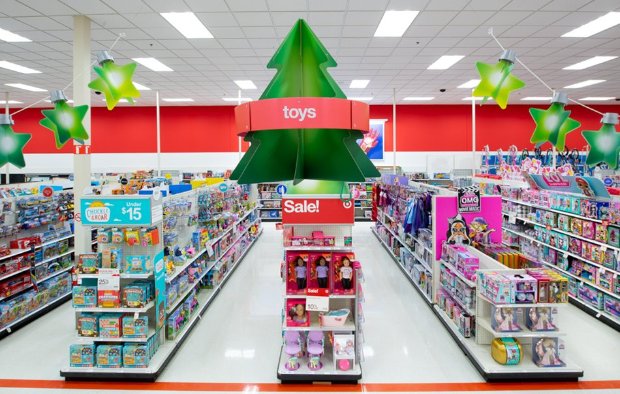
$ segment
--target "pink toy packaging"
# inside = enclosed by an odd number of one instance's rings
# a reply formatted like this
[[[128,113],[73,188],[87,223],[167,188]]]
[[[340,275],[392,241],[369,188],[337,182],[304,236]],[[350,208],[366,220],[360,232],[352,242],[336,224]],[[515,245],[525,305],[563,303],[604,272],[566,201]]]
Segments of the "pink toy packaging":
[[[354,264],[353,264],[355,257],[354,253],[348,252],[350,253],[332,253],[332,265],[333,269],[332,274],[332,292],[335,294],[355,294],[356,282]]]
[[[607,239],[608,244],[615,247],[620,247],[620,228],[611,226],[608,226],[607,229],[608,234]]]
[[[288,251],[286,257],[287,266],[286,275],[286,288],[287,294],[306,294],[308,271],[308,254],[294,251]]]
[[[521,304],[530,303],[536,303],[537,299],[537,288],[538,290],[537,280],[533,277],[529,275],[525,274],[517,274],[513,275],[506,275],[512,282],[512,289],[514,296],[515,303]]]
[[[517,314],[519,310],[509,307],[500,307],[492,306],[491,317],[492,328],[498,332],[518,332],[522,331],[522,329],[518,322]]]
[[[310,272],[308,284],[308,289],[330,289],[331,281],[331,253],[309,253],[309,260]]]
[[[595,237],[595,232],[594,223],[589,221],[583,221],[582,226],[582,236],[589,239],[594,239]]]
[[[552,309],[547,307],[535,307],[531,308],[527,308],[526,313],[526,324],[528,328],[532,331],[557,331],[558,327],[554,324],[552,316]]]
[[[286,308],[286,323],[287,327],[310,327],[310,315],[306,308],[306,304],[305,299],[287,299]]]
[[[596,223],[598,224],[595,224],[595,240],[603,243],[607,243],[607,238],[608,234],[607,230],[607,226],[600,224]]]
[[[565,366],[565,363],[560,358],[560,353],[563,348],[563,345],[558,338],[552,338],[547,337],[543,338],[532,338],[532,361],[540,367],[556,367]]]

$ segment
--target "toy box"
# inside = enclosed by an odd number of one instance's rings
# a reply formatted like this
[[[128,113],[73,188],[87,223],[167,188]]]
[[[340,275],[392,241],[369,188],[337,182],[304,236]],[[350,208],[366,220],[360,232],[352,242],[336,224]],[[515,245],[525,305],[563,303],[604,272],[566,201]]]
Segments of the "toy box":
[[[466,278],[470,280],[474,280],[476,272],[479,267],[479,259],[474,255],[468,251],[463,252],[459,252],[456,256],[456,260],[455,265],[458,271],[462,273]]]
[[[597,223],[595,225],[595,235],[594,239],[597,241],[604,243],[607,243],[607,238],[608,234],[607,230],[607,226]]]
[[[310,327],[310,313],[306,309],[306,299],[287,299],[286,306],[286,325],[289,327]]]
[[[553,321],[553,309],[546,307],[533,307],[526,309],[526,326],[532,331],[555,331],[559,330]]]
[[[331,279],[331,253],[309,253],[309,260],[310,272],[308,286],[309,289],[330,289]]]
[[[522,331],[517,315],[519,314],[520,310],[514,308],[506,307],[499,307],[492,305],[491,316],[491,324],[494,331],[501,332],[518,332]]]
[[[578,235],[582,235],[582,228],[583,222],[581,219],[575,218],[571,218],[570,222],[571,228],[571,232],[574,234]]]
[[[499,304],[511,304],[515,303],[514,296],[512,289],[512,282],[507,278],[499,273],[491,272],[478,272],[478,282],[481,294],[489,299],[494,303]]]
[[[528,303],[535,303],[537,300],[537,293],[538,287],[536,278],[533,277],[527,274],[517,274],[513,275],[505,275],[510,279],[512,283],[512,291],[514,295],[515,303],[521,304]]]
[[[122,293],[122,303],[124,307],[133,308],[141,308],[145,306],[148,302],[147,293],[145,286],[137,285],[128,285],[123,288]]]
[[[166,339],[172,340],[175,339],[178,334],[183,327],[185,321],[183,315],[182,317],[181,308],[178,308],[172,312],[169,316],[167,321],[166,330]]]
[[[620,302],[618,299],[606,294],[604,296],[604,311],[616,317],[616,318],[620,318]]]
[[[584,220],[583,222],[582,220],[582,236],[589,239],[594,239],[595,237],[595,227],[593,222]]]
[[[312,241],[311,238],[304,236],[291,236],[290,239],[290,245],[293,246],[306,246],[310,245]]]
[[[557,220],[557,225],[558,229],[563,231],[570,232],[570,220],[569,216],[559,214]]]
[[[571,237],[569,243],[569,248],[568,250],[572,253],[579,255],[581,254],[582,250],[582,242],[580,239],[574,238]]]
[[[333,339],[334,346],[333,347],[333,359],[336,369],[340,371],[352,370],[355,365],[355,336],[351,334],[334,334]]]
[[[620,247],[620,228],[613,226],[608,226],[607,229],[608,234],[607,237],[607,241],[609,245],[616,247]]]
[[[71,344],[70,347],[70,367],[95,367],[95,344]]]
[[[72,291],[72,295],[73,305],[76,308],[97,307],[97,286],[75,286]]]
[[[97,291],[97,303],[99,307],[106,308],[117,308],[121,306],[120,290],[110,289],[103,289],[99,288]]]
[[[149,360],[149,353],[147,347],[144,345],[128,344],[123,347],[123,366],[129,368],[144,368],[148,366]]]
[[[565,364],[560,358],[560,354],[563,349],[563,345],[558,338],[543,337],[545,338],[532,338],[532,360],[538,367],[558,367],[565,366]]]
[[[143,316],[143,315],[136,317],[133,315],[126,315],[122,317],[122,336],[129,338],[146,338],[148,334],[148,316]]]
[[[77,317],[77,328],[79,336],[88,337],[98,337],[98,326],[99,324],[97,315],[93,314],[83,314]]]
[[[286,255],[287,268],[286,273],[286,286],[287,294],[306,294],[308,271],[308,253],[293,252],[289,251]]]
[[[78,260],[77,265],[77,269],[78,273],[90,274],[97,273],[98,269],[100,265],[100,255],[95,253],[89,254],[80,254]]]
[[[111,243],[112,241],[112,231],[110,230],[99,229],[97,232],[97,240],[99,244],[104,244]]]
[[[99,316],[99,337],[117,338],[121,337],[121,326],[122,318],[120,314],[104,314]]]
[[[104,368],[120,368],[122,365],[122,345],[98,345],[96,349],[96,353],[97,367]]]
[[[495,338],[491,344],[491,354],[494,360],[500,364],[505,365],[518,365],[522,359],[523,353],[522,346],[516,338]]]
[[[332,253],[332,292],[335,294],[355,294],[356,290],[356,273],[354,265],[355,254],[351,252],[345,253],[339,252],[337,253]]]
[[[111,249],[106,249],[102,251],[101,258],[101,268],[120,269],[122,262],[122,248],[109,248]]]
[[[603,293],[592,287],[582,282],[578,286],[578,298],[583,301],[591,305],[602,311],[604,302]]]
[[[605,270],[601,268],[599,271],[597,281],[599,287],[611,292],[613,291],[614,281],[617,276],[614,271]]]
[[[125,256],[124,263],[122,268],[122,272],[126,273],[137,274],[147,274],[153,272],[153,263],[151,257],[147,255],[135,255],[131,256]]]

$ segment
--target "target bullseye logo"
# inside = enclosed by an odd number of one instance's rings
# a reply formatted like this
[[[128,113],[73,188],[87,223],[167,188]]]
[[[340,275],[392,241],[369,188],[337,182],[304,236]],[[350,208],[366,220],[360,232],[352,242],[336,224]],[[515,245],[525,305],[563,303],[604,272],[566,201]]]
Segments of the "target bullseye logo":
[[[348,201],[343,201],[343,207],[347,209],[351,208],[352,206],[352,201],[350,200],[346,200]]]

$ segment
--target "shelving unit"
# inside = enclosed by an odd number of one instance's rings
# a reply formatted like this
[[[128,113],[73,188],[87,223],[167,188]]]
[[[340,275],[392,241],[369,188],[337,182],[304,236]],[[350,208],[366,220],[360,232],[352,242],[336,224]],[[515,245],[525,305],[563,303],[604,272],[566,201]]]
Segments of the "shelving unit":
[[[355,215],[355,221],[360,222],[364,222],[371,221],[372,201],[372,186],[374,183],[374,181],[370,180],[365,182],[349,182],[348,185],[351,192],[355,187],[359,193],[358,197],[354,199]]]
[[[282,195],[277,192],[277,187],[280,183],[275,183],[260,183],[257,185],[258,193],[258,201],[261,220],[265,222],[280,222],[282,217],[281,206]]]

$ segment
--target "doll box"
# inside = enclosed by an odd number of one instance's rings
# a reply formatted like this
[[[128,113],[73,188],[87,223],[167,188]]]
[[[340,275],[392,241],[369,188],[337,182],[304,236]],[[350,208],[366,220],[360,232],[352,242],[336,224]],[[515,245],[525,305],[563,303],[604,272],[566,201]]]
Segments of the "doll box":
[[[95,344],[71,344],[70,347],[70,367],[95,367]]]
[[[535,307],[531,308],[526,308],[526,325],[530,331],[535,331],[546,332],[551,331],[555,331],[559,330],[553,321],[553,309],[546,307]]]
[[[497,307],[492,305],[491,316],[491,325],[494,330],[498,332],[521,332],[522,328],[519,323],[520,310],[516,308],[506,307]]]
[[[564,346],[559,338],[545,337],[543,338],[532,338],[532,360],[538,367],[562,367],[566,364],[559,358]]]
[[[310,327],[310,313],[306,309],[306,299],[287,299],[286,306],[286,327]]]

